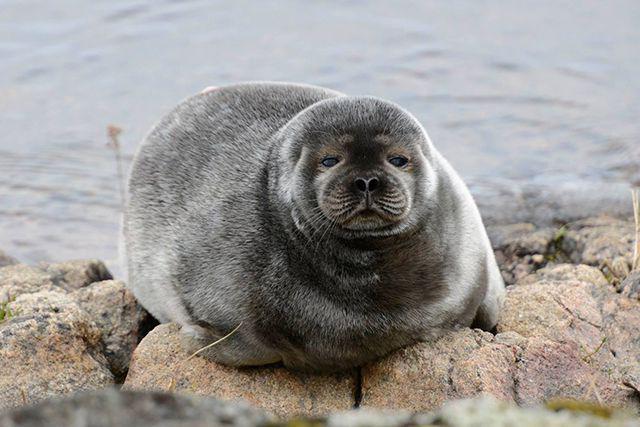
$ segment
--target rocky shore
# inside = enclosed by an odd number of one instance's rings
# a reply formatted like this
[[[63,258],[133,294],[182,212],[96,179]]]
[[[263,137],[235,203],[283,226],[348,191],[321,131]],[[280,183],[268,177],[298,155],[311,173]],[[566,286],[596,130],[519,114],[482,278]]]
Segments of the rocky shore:
[[[441,338],[399,350],[368,366],[335,375],[296,374],[277,366],[246,369],[227,368],[190,355],[181,346],[177,325],[157,325],[120,281],[114,280],[101,262],[95,260],[26,266],[0,251],[0,426],[53,425],[127,425],[125,416],[140,416],[139,425],[336,425],[425,425],[464,426],[472,420],[488,425],[572,425],[639,425],[640,403],[640,272],[631,270],[634,235],[633,222],[603,216],[580,220],[561,227],[540,228],[526,223],[490,227],[488,231],[508,289],[503,315],[494,333],[462,328]],[[241,400],[247,404],[226,402]]]

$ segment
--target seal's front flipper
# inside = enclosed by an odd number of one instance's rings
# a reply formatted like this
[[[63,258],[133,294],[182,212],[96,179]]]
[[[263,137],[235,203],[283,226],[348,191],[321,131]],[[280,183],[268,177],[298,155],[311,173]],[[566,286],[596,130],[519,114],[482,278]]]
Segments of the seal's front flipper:
[[[502,280],[494,280],[490,285],[485,297],[477,311],[471,326],[473,328],[479,328],[488,331],[493,332],[497,325],[504,300],[505,294],[504,286]]]

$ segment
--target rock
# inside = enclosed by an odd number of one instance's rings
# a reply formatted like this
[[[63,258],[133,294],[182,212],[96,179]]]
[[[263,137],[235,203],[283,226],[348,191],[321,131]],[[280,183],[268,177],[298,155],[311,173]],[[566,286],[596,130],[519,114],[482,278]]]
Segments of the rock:
[[[352,408],[356,384],[355,372],[335,375],[319,375],[296,373],[276,366],[238,369],[217,364],[198,357],[186,360],[190,355],[182,347],[179,327],[174,324],[164,324],[157,327],[143,339],[134,352],[124,388],[128,390],[173,390],[211,396],[227,400],[243,399],[278,416],[288,417],[298,415],[321,415],[337,410]]]
[[[500,400],[526,405],[536,405],[555,398],[571,398],[639,409],[637,386],[640,380],[640,302],[618,295],[596,267],[564,265],[546,267],[508,287],[503,312],[495,336],[478,330],[461,329],[436,340],[432,340],[403,349],[362,369],[362,406],[417,411],[433,410],[448,400],[487,394]]]
[[[362,368],[362,391],[361,406],[391,409],[401,409],[413,412],[432,410],[441,406],[446,400],[469,397],[484,393],[491,394],[503,400],[514,401],[514,370],[518,349],[513,345],[501,341],[489,333],[478,330],[464,329],[447,334],[440,338],[399,350],[382,360]]]
[[[15,409],[0,415],[0,427],[36,427],[53,426],[100,427],[127,427],[133,425],[141,427],[213,427],[232,426],[255,427],[395,427],[419,426],[468,427],[548,426],[554,427],[631,427],[639,425],[638,420],[631,414],[609,407],[570,401],[550,402],[546,407],[540,406],[523,408],[487,397],[450,401],[433,413],[392,412],[368,409],[360,409],[334,413],[325,418],[306,418],[278,421],[259,411],[239,402],[226,402],[195,396],[188,396],[155,392],[136,392],[107,389],[99,392],[79,394],[65,399],[58,399],[25,408]]]
[[[550,228],[546,228],[538,229],[535,225],[528,223],[520,223],[507,225],[487,227],[487,231],[494,248],[503,250],[507,252],[515,254],[519,256],[538,253],[543,254],[547,253],[549,245],[554,238],[555,234],[554,230]]]
[[[552,411],[543,407],[531,407],[523,408],[493,399],[488,396],[478,398],[449,402],[436,412],[428,415],[417,415],[413,417],[412,422],[404,425],[435,425],[445,427],[507,427],[511,426],[526,427],[535,427],[540,426],[555,427],[630,427],[639,425],[638,421],[633,415],[612,408],[567,401],[565,405],[560,404],[557,411]]]
[[[556,232],[550,228],[537,229],[535,225],[527,223],[488,227],[487,230],[499,265],[504,279],[507,285],[512,285],[516,281],[546,264],[548,254],[555,253],[555,242]]]
[[[7,266],[0,268],[0,302],[7,301],[21,294],[37,292],[43,290],[50,290],[69,291],[86,286],[94,282],[111,279],[111,275],[101,261],[93,260],[79,260],[33,267],[21,264]]]
[[[633,391],[623,386],[626,377],[639,378],[640,354],[640,304],[614,292],[600,271],[593,267],[581,265],[560,265],[542,269],[508,289],[503,312],[497,328],[499,332],[514,331],[529,339],[522,355],[524,361],[518,371],[517,382],[523,386],[525,376],[532,382],[528,388],[519,391],[519,403],[539,402],[541,397],[550,398],[551,391],[544,392],[543,387],[552,387],[554,394],[578,398],[598,392],[601,399],[608,403],[626,405],[632,403]],[[540,364],[534,371],[530,371],[531,363]],[[542,344],[535,344],[536,340],[552,341]]]
[[[299,427],[317,427],[324,425],[334,427],[400,427],[415,426],[420,424],[415,422],[416,417],[407,411],[394,411],[388,410],[384,411],[368,408],[359,408],[359,409],[336,413],[332,414],[323,420],[317,420],[313,425],[303,424]],[[305,423],[305,419],[278,423],[272,427],[280,426],[285,427],[294,427],[295,423]]]
[[[76,291],[73,295],[79,305],[95,323],[102,333],[102,339],[105,346],[104,353],[110,363],[111,370],[117,378],[124,380],[129,364],[130,359],[134,349],[147,331],[143,329],[145,324],[149,321],[150,315],[139,305],[131,292],[125,286],[123,282],[109,280],[91,284]]]
[[[11,300],[22,294],[37,292],[41,290],[55,290],[55,287],[51,279],[50,275],[39,269],[20,264],[0,268],[0,302],[6,302]]]
[[[601,401],[614,406],[635,406],[634,393],[630,390],[622,388],[622,379],[618,376],[611,378],[597,366],[585,361],[584,349],[579,346],[575,341],[559,342],[553,341],[543,338],[534,337],[529,339],[523,349],[518,354],[518,363],[515,377],[517,401],[518,405],[529,406],[539,404],[550,400],[571,398],[576,400],[596,402]]]
[[[18,261],[14,258],[6,254],[4,251],[0,250],[0,267],[1,267],[18,264]]]
[[[610,288],[601,272],[593,267],[564,264],[545,268],[519,281],[517,285],[508,288],[502,314],[497,328],[498,332],[514,331],[525,337],[545,337],[557,341],[576,340],[587,351],[598,346],[604,338],[602,330],[603,319],[599,303],[607,298],[615,296],[615,292]]]
[[[602,306],[603,318],[603,331],[607,338],[606,349],[613,358],[613,362],[616,371],[620,372],[623,377],[623,381],[626,386],[636,390],[637,396],[640,396],[638,388],[640,384],[640,332],[640,302],[636,299],[630,299],[623,296],[616,295],[616,297],[606,300]]]
[[[574,263],[582,263],[597,266],[601,268],[611,263],[617,258],[622,257],[630,267],[631,263],[634,237],[634,226],[632,222],[604,216],[577,221],[568,225],[566,234],[563,239],[561,245],[562,251],[567,254]]]
[[[0,405],[13,406],[79,390],[100,388],[124,379],[131,354],[145,331],[145,326],[150,317],[138,304],[121,282],[112,281],[90,282],[110,275],[101,262],[91,260],[70,262],[38,267],[15,265],[0,268],[0,336],[4,337],[0,345],[0,366],[12,366],[11,370],[0,371]]]
[[[506,283],[510,285],[549,263],[567,262],[588,264],[600,268],[612,284],[617,285],[629,272],[631,264],[634,235],[634,226],[632,222],[605,216],[600,216],[570,223],[558,229],[548,228],[538,228],[534,225],[527,223],[491,226],[487,229],[496,257]]]
[[[618,279],[624,279],[629,275],[631,266],[630,261],[620,255],[612,260],[608,266],[613,276]]]
[[[533,274],[526,276],[518,282],[518,285],[529,285],[543,282],[546,283],[550,281],[580,281],[590,283],[598,287],[607,288],[608,282],[600,270],[594,267],[586,265],[560,264],[555,264],[538,270]]]
[[[101,261],[97,260],[76,260],[59,263],[47,264],[43,264],[42,268],[46,273],[50,275],[52,280],[57,284],[67,290],[77,289],[88,285],[92,283],[112,279],[112,275]]]
[[[640,271],[634,271],[627,276],[620,284],[619,289],[622,295],[632,299],[640,300]]]
[[[38,293],[21,295],[13,302],[9,303],[13,312],[18,315],[0,324],[0,364],[3,368],[0,372],[0,408],[7,408],[40,401],[49,397],[77,391],[101,388],[113,383],[113,376],[107,367],[107,362],[101,351],[100,332],[84,312],[78,308],[71,298],[59,292],[51,291],[44,291]]]
[[[256,426],[265,426],[272,421],[267,415],[240,402],[226,402],[194,396],[184,396],[154,392],[120,391],[110,388],[99,392],[78,394],[68,398],[48,401],[34,406],[13,410],[0,415],[0,427],[34,427],[57,426],[92,427],[128,427],[134,425],[138,427],[174,427],[237,426],[247,427]]]

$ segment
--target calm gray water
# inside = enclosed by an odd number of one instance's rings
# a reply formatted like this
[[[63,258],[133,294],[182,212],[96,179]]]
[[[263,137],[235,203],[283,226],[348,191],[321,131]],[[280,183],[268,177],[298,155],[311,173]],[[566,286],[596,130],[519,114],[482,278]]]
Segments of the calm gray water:
[[[377,95],[401,103],[422,121],[437,146],[469,184],[487,220],[555,218],[563,211],[580,214],[598,210],[629,211],[628,183],[640,181],[640,2],[635,0],[606,1],[341,1],[170,1],[0,0],[0,248],[27,262],[95,257],[115,262],[119,208],[119,192],[114,153],[106,147],[106,126],[113,123],[124,129],[121,139],[126,168],[142,136],[155,121],[182,99],[208,86],[247,80],[290,80],[326,86],[349,93]]]

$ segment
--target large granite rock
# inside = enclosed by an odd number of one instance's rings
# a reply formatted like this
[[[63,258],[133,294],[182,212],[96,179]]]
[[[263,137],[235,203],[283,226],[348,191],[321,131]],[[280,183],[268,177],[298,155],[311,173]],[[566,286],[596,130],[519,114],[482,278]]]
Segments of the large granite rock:
[[[101,334],[89,317],[65,294],[51,291],[43,291],[38,293],[21,295],[11,304],[12,310],[19,315],[0,324],[0,408],[13,407],[35,402],[57,395],[62,395],[81,390],[100,388],[113,383],[113,375],[107,367],[107,360],[101,352]]]
[[[349,409],[353,406],[356,383],[355,372],[333,375],[319,375],[296,373],[280,367],[268,367],[237,369],[220,365],[198,357],[189,358],[190,354],[183,349],[179,328],[176,324],[165,324],[157,327],[144,338],[134,353],[124,388],[130,390],[180,391],[211,396],[227,400],[245,400],[278,416],[285,417],[300,415],[323,415],[332,411]]]
[[[605,403],[640,410],[638,399],[640,356],[640,303],[617,293],[597,268],[586,266],[560,265],[541,269],[535,274],[526,277],[507,289],[504,311],[495,336],[477,330],[461,329],[440,338],[401,350],[362,369],[362,406],[420,411],[433,410],[448,400],[488,394],[501,400],[529,406],[558,398],[568,398]]]
[[[122,282],[107,280],[111,276],[100,261],[75,261],[41,266],[12,265],[0,268],[0,368],[0,407],[13,407],[80,390],[96,389],[112,384],[125,375],[131,353],[141,336],[148,315],[136,302]]]

